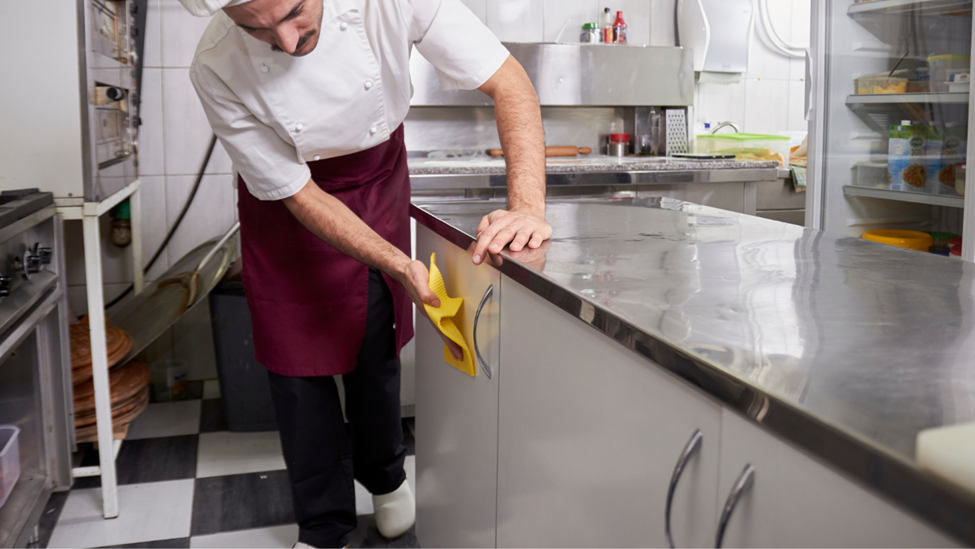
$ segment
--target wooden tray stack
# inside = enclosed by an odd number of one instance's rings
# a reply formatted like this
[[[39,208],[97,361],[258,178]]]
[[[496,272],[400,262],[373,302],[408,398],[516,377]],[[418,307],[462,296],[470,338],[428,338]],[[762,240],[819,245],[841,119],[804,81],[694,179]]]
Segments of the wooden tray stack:
[[[110,387],[114,438],[123,439],[127,433],[129,424],[147,407],[149,400],[149,384],[151,376],[149,365],[133,360],[121,367],[116,367],[131,351],[133,343],[131,337],[125,332],[113,326],[106,326],[106,340],[110,373]],[[96,421],[89,326],[85,323],[70,326],[76,438],[78,442],[94,442],[97,438]]]

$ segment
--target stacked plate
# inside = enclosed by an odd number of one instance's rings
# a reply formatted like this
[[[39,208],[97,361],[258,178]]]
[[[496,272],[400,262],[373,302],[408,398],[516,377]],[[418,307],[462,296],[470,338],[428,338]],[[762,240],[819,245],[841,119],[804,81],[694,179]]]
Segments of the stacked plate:
[[[114,438],[124,438],[130,423],[147,407],[149,400],[149,384],[151,376],[149,365],[135,361],[116,367],[131,351],[133,343],[131,337],[125,332],[113,326],[106,326],[106,342],[108,354],[112,416]],[[89,326],[85,324],[71,325],[72,375],[73,379],[76,438],[78,442],[91,442],[97,439],[96,419]]]

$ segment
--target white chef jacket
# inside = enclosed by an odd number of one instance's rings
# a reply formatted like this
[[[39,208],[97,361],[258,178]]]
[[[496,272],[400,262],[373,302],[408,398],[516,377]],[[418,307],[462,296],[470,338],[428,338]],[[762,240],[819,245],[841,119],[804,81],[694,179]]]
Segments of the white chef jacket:
[[[509,55],[502,43],[458,0],[325,0],[321,34],[316,49],[302,58],[271,50],[271,46],[242,31],[221,9],[208,26],[195,53],[189,74],[210,123],[251,192],[259,200],[279,200],[296,194],[311,177],[307,162],[350,154],[371,148],[387,141],[407,116],[411,97],[409,59],[413,45],[435,67],[443,89],[477,89],[499,69]]]

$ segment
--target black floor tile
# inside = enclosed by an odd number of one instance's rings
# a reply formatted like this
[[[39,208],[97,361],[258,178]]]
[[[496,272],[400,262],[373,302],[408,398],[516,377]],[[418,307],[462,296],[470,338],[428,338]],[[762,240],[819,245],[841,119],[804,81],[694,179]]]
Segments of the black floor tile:
[[[415,455],[415,442],[413,424],[413,418],[405,418],[403,421],[403,427],[404,443],[407,448],[407,455]]]
[[[105,546],[103,547],[124,548],[136,548],[159,549],[176,548],[185,549],[189,548],[190,538],[186,537],[187,538],[177,538],[171,539],[120,545],[112,546]]]
[[[204,388],[204,381],[200,380],[186,381],[186,395],[182,400],[200,400],[203,398]]]
[[[194,478],[196,473],[198,442],[198,435],[178,436],[123,441],[117,461],[117,478],[120,485],[132,484]],[[94,488],[101,486],[100,477],[77,478],[72,489]],[[98,465],[98,451],[89,450],[82,461],[86,465]]]
[[[202,401],[200,432],[207,433],[221,431],[226,431],[228,428],[221,399],[208,399]]]
[[[69,492],[54,492],[45,507],[38,524],[38,540],[29,546],[33,548],[45,548],[47,547],[56,524],[60,515]]]
[[[268,472],[225,476],[196,479],[191,532],[192,536],[294,523],[295,519],[287,471],[281,470]]]
[[[415,526],[402,536],[392,540],[384,538],[379,532],[376,526],[374,515],[358,516],[357,528],[349,535],[349,546],[353,548],[363,547],[364,548],[419,548],[420,546],[415,534]]]

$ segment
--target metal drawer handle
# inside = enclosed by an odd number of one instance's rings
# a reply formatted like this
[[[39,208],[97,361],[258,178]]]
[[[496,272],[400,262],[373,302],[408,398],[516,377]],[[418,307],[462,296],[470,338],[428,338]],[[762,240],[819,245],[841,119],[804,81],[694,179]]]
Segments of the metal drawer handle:
[[[672,475],[669,486],[667,495],[665,513],[665,531],[667,543],[671,549],[676,548],[672,537],[671,526],[671,511],[673,498],[676,490],[677,485],[686,466],[689,460],[700,447],[702,443],[703,437],[699,429],[694,432],[684,448],[678,460]]]
[[[726,528],[733,512],[738,502],[745,491],[752,485],[754,477],[755,471],[751,464],[746,464],[734,485],[723,508],[717,530],[715,548],[721,548]]]
[[[491,369],[480,353],[477,337],[477,328],[481,312],[486,303],[493,296],[493,285],[490,285],[487,289],[478,307],[474,318],[473,333],[473,340],[476,357],[483,371],[490,380],[492,377],[492,373]]]

